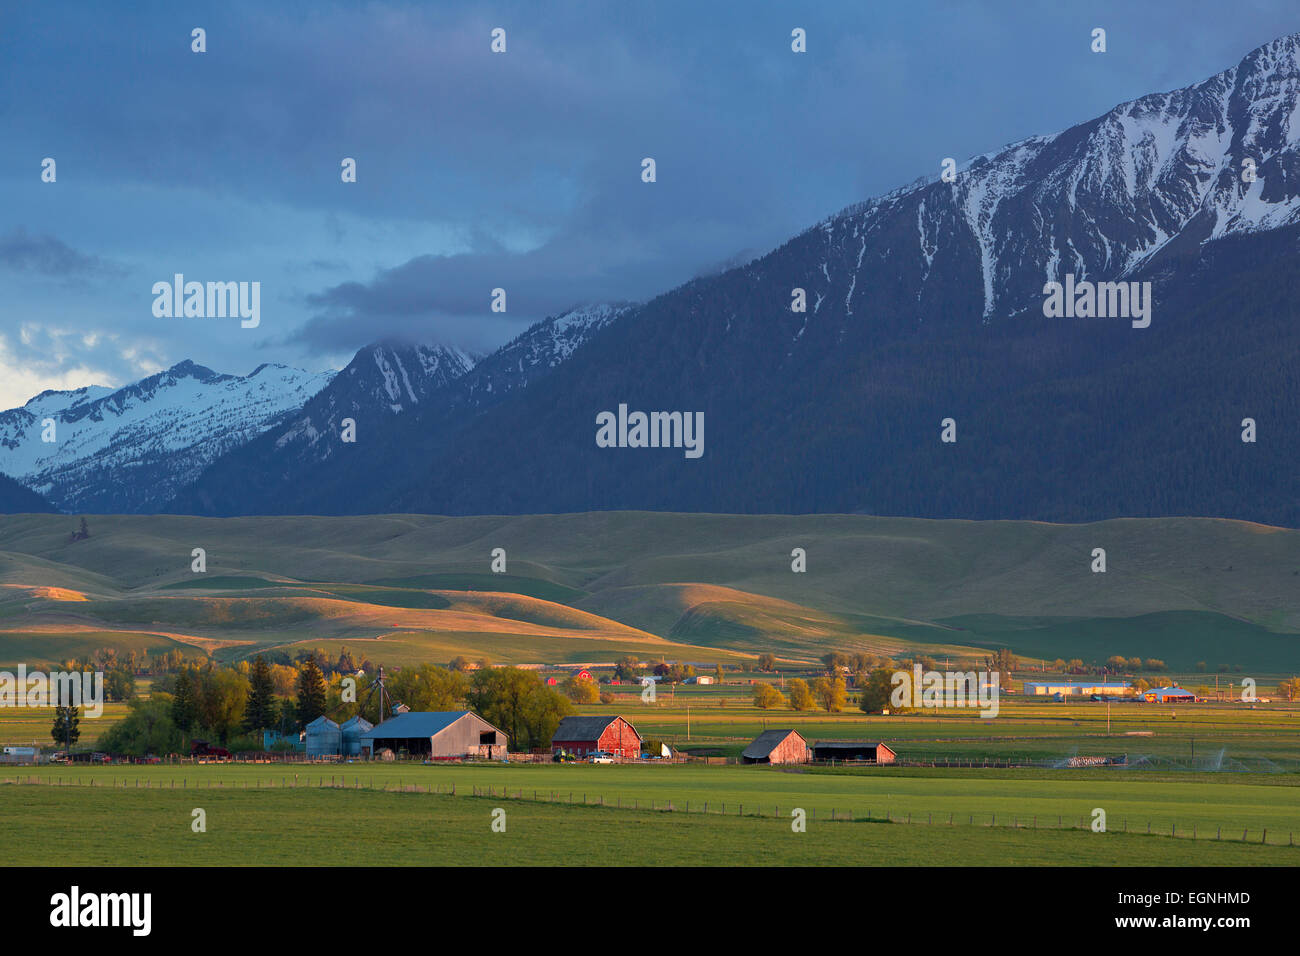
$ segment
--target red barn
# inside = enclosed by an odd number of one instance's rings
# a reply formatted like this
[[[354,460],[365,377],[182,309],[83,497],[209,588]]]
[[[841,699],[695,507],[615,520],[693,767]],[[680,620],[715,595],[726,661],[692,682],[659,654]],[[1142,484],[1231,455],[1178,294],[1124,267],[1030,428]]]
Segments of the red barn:
[[[760,764],[807,763],[809,758],[809,748],[803,737],[793,729],[764,730],[742,753],[742,762],[746,764]]]
[[[580,668],[573,671],[571,675],[573,679],[588,680],[595,680],[590,670],[586,668]]]
[[[639,758],[641,751],[641,737],[630,723],[620,716],[570,716],[562,719],[552,739],[552,753],[568,752],[582,757],[594,751],[603,751],[630,759]]]

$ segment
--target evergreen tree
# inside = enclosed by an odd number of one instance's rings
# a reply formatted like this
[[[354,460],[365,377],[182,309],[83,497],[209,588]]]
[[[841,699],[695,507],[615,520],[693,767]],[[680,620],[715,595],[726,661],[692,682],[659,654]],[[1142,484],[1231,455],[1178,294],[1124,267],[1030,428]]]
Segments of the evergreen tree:
[[[304,726],[324,714],[327,707],[327,686],[321,670],[314,658],[307,658],[298,677],[297,698],[297,715],[299,723]]]
[[[250,685],[244,721],[245,730],[256,731],[273,728],[278,715],[274,695],[274,683],[269,665],[261,654],[253,662],[249,676]]]
[[[52,736],[55,743],[64,745],[69,751],[79,738],[79,709],[75,706],[60,706],[55,708],[55,716],[52,731]]]
[[[193,675],[189,668],[181,668],[175,679],[174,695],[171,707],[171,718],[176,727],[186,734],[193,729],[197,716],[198,709],[196,688]]]

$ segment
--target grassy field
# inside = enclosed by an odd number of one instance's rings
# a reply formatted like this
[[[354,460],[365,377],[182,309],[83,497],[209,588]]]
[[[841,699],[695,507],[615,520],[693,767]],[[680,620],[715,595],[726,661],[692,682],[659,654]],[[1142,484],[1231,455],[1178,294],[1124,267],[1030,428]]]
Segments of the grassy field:
[[[36,775],[49,783],[14,785],[25,773],[0,773],[0,837],[8,837],[11,865],[50,864],[49,846],[19,835],[60,830],[70,819],[95,838],[61,843],[58,865],[355,865],[359,854],[375,853],[389,865],[970,865],[991,864],[1130,866],[1154,865],[1291,866],[1300,864],[1300,849],[1286,844],[1300,819],[1300,788],[1172,776],[1133,778],[1108,774],[875,770],[851,773],[789,773],[761,767],[533,765],[491,766],[300,765],[296,767],[187,765],[114,768],[66,767]],[[1107,833],[1086,829],[1097,806],[1107,810]],[[198,806],[207,813],[207,833],[191,832],[191,811]],[[792,832],[790,812],[797,806],[806,812],[807,832]],[[499,807],[506,812],[506,833],[491,831],[492,812]]]
[[[1124,519],[1077,526],[1022,522],[933,521],[857,516],[754,516],[599,513],[570,515],[452,518],[416,515],[207,519],[171,516],[92,516],[90,538],[70,543],[66,516],[0,517],[0,664],[58,660],[106,640],[125,647],[183,646],[229,658],[312,642],[392,642],[392,664],[464,655],[508,664],[607,661],[623,653],[697,661],[741,661],[767,650],[791,661],[813,661],[828,650],[968,658],[1004,644],[1028,657],[1103,660],[1112,653],[1162,658],[1175,668],[1234,665],[1256,672],[1294,672],[1300,665],[1300,532],[1216,519]],[[488,574],[491,551],[500,546],[508,555],[509,574]],[[1091,549],[1107,548],[1108,573],[1089,573]],[[797,546],[808,552],[807,573],[791,573],[790,552]],[[189,570],[194,547],[207,550],[207,573]]]

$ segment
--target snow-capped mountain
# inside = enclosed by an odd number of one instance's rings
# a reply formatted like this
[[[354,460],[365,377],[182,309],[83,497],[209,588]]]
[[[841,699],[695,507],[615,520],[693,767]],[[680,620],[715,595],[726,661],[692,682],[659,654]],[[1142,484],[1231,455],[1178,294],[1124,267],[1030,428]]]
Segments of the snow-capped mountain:
[[[434,345],[409,345],[382,343],[364,348],[343,371],[344,381],[357,402],[356,408],[387,406],[388,410],[395,414],[417,405],[435,391],[443,388],[466,373],[474,366],[475,360],[470,354],[453,347]]]
[[[159,509],[181,485],[194,479],[211,461],[254,436],[303,403],[331,380],[334,372],[310,373],[278,365],[263,364],[246,376],[220,374],[187,360],[119,390],[96,386],[67,391],[45,391],[21,407],[0,413],[0,468],[65,511],[134,511]]]
[[[1200,514],[1300,524],[1297,481],[1300,336],[1295,281],[1300,236],[1300,34],[1262,45],[1229,70],[1180,90],[1141,97],[1055,135],[1037,136],[970,160],[949,183],[939,173],[836,214],[744,266],[692,281],[605,322],[564,358],[557,322],[539,324],[412,415],[393,416],[369,437],[365,455],[336,457],[325,470],[241,449],[212,467],[175,507],[207,514],[419,512],[496,514],[618,509],[718,512],[852,512],[939,517],[1089,520],[1120,515]],[[1151,326],[1138,330],[1125,321],[1048,319],[1043,313],[1044,285],[1069,273],[1079,281],[1150,280],[1154,302]],[[624,403],[632,410],[700,412],[708,423],[705,453],[689,461],[676,449],[597,446],[595,417]],[[1273,423],[1268,440],[1246,445],[1239,434],[1245,418]],[[958,442],[939,442],[940,422],[956,421]],[[794,289],[806,290],[807,312],[791,309]],[[517,374],[545,367],[518,387]]]
[[[1300,33],[1275,40],[1248,54],[1238,65],[1185,89],[1144,96],[1056,135],[1033,137],[971,160],[947,183],[938,175],[840,212],[793,241],[823,247],[807,281],[812,318],[829,308],[837,320],[861,322],[882,290],[913,304],[918,320],[930,303],[949,299],[944,283],[969,281],[969,265],[976,263],[983,319],[1016,313],[1042,299],[1044,283],[1073,272],[1077,280],[1126,277],[1170,252],[1186,254],[1210,239],[1282,227],[1300,221]]]
[[[530,381],[547,373],[565,361],[597,332],[633,309],[632,303],[602,303],[576,307],[538,322],[484,359],[462,385],[463,398],[472,403],[481,403],[501,398],[514,389],[527,386]]]
[[[382,419],[418,408],[432,396],[466,374],[475,365],[473,356],[454,347],[386,342],[363,347],[332,382],[267,437],[276,454],[283,457],[299,454],[310,455],[314,460],[323,461],[334,453],[345,419],[353,419],[358,430],[368,430]]]
[[[554,371],[597,333],[632,308],[624,304],[602,304],[575,308],[536,323],[513,340],[477,362],[465,352],[440,346],[376,345],[364,347],[332,382],[295,414],[245,446],[234,449],[202,474],[192,489],[184,489],[168,510],[239,509],[229,483],[248,480],[252,489],[309,483],[319,487],[348,474],[356,464],[379,456],[378,445],[393,434],[391,423],[403,419],[418,436],[417,447],[429,440],[425,430],[446,419],[469,417]],[[355,422],[355,443],[340,441],[345,418]],[[279,501],[287,508],[301,491],[282,496]],[[364,449],[363,456],[350,454],[352,449]],[[254,490],[253,501],[262,497]]]

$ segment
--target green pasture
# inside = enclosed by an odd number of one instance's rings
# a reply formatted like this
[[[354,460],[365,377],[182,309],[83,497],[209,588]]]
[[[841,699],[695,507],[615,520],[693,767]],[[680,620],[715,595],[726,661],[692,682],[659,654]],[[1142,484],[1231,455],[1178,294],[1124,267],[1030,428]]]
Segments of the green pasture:
[[[1300,850],[1288,845],[1288,828],[1300,823],[1300,788],[1197,780],[958,772],[786,773],[776,769],[685,766],[201,766],[110,768],[71,767],[34,775],[50,784],[5,783],[31,774],[0,772],[0,835],[11,849],[10,865],[354,865],[360,860],[388,865],[928,865],[1255,866],[1300,864]],[[56,855],[48,841],[23,839],[31,834],[61,832],[71,819],[90,838],[59,841]],[[1107,810],[1108,833],[1079,828],[1099,805]],[[806,810],[806,833],[793,832],[790,813],[795,806]],[[190,830],[195,807],[206,811],[207,833]],[[506,832],[491,831],[494,809],[506,811]]]
[[[0,769],[0,781],[36,779],[60,786],[95,784],[106,789],[161,790],[311,789],[327,786],[366,789],[412,786],[467,795],[490,788],[532,802],[599,803],[617,808],[686,810],[785,815],[798,806],[822,820],[841,815],[862,818],[944,822],[959,826],[1016,823],[1054,828],[1089,821],[1095,807],[1105,809],[1110,830],[1147,830],[1168,833],[1197,826],[1201,835],[1223,829],[1228,835],[1271,830],[1274,843],[1300,828],[1300,779],[1293,775],[1220,775],[1104,770],[1004,770],[921,768],[820,769],[686,764],[638,765],[346,763],[330,764],[195,764],[187,762],[173,765],[71,766]]]

